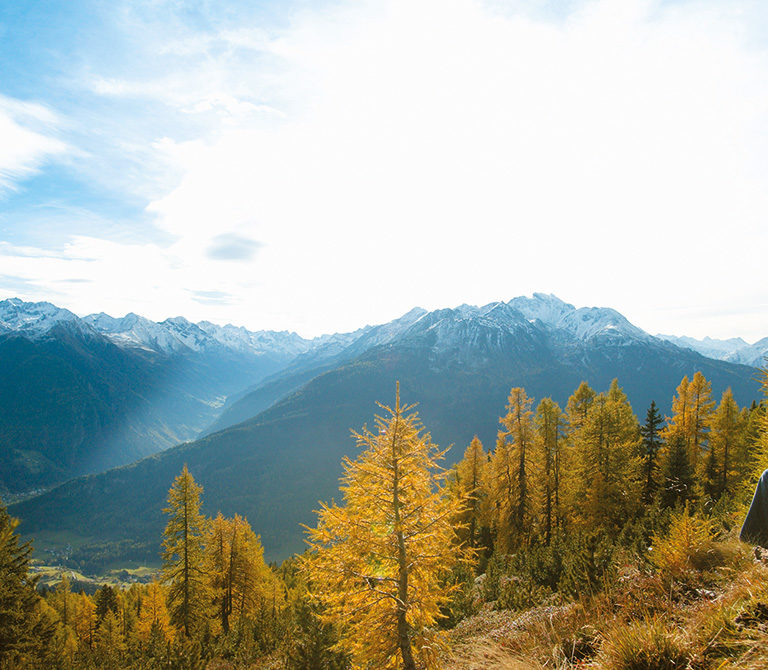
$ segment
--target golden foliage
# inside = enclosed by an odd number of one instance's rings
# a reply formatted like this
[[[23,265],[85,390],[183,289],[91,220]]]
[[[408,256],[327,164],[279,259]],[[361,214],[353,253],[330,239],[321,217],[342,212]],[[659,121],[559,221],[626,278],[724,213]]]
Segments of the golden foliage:
[[[307,528],[311,550],[303,564],[313,592],[324,608],[323,619],[342,626],[340,647],[349,652],[357,667],[396,668],[437,668],[442,639],[434,627],[452,592],[440,583],[461,554],[451,522],[460,512],[461,502],[454,496],[447,496],[439,485],[443,471],[438,465],[444,454],[433,444],[428,433],[424,433],[413,406],[400,406],[399,391],[394,410],[381,404],[385,417],[376,416],[376,433],[365,428],[359,433],[353,433],[364,452],[355,460],[345,459],[341,487],[344,503],[320,506],[317,528]]]

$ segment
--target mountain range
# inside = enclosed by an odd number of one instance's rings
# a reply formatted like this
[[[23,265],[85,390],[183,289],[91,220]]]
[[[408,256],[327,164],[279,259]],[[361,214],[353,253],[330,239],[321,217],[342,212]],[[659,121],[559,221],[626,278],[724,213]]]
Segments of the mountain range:
[[[522,386],[537,399],[550,395],[562,405],[583,379],[599,391],[607,388],[613,378],[618,378],[639,416],[653,400],[667,412],[679,379],[700,370],[711,382],[716,398],[729,386],[742,406],[760,398],[756,368],[710,358],[640,330],[612,308],[576,308],[550,295],[536,294],[503,302],[430,311],[415,308],[394,322],[296,344],[292,355],[274,361],[277,369],[235,392],[202,438],[164,450],[130,465],[75,479],[11,507],[26,532],[52,543],[59,536],[82,544],[130,539],[157,548],[164,523],[162,511],[169,486],[185,463],[204,489],[204,509],[207,513],[244,514],[262,537],[267,558],[279,559],[303,548],[300,523],[310,523],[318,500],[327,500],[336,494],[343,456],[357,453],[349,431],[372,421],[377,401],[392,402],[396,380],[400,382],[403,401],[416,402],[423,422],[439,445],[455,445],[448,453],[448,463],[456,460],[475,433],[491,448],[510,387]],[[134,334],[131,347],[161,355],[148,338]],[[130,328],[98,334],[115,346]],[[197,330],[184,328],[186,342],[199,343]],[[103,316],[84,319],[89,328],[99,321],[110,323]],[[215,339],[200,323],[196,328]],[[286,342],[300,342],[286,333]]]
[[[768,336],[750,344],[741,338],[715,339],[708,337],[697,339],[685,336],[660,335],[656,336],[682,347],[691,349],[705,356],[716,359],[758,367],[764,367],[768,361]]]
[[[27,303],[11,298],[0,303],[0,491],[16,494],[57,483],[72,477],[125,464],[197,436],[207,426],[216,419],[226,398],[283,367],[298,356],[328,343],[326,339],[305,340],[294,333],[266,331],[256,332],[204,322],[194,324],[180,317],[157,323],[131,313],[118,320],[101,313],[80,318],[71,312],[48,303]]]

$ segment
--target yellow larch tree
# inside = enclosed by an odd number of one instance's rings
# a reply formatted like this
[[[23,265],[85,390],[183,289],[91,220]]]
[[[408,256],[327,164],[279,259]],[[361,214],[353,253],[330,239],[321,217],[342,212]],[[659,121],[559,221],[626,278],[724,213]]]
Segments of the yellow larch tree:
[[[489,523],[488,514],[488,497],[486,487],[486,478],[488,462],[488,457],[479,438],[475,435],[470,444],[465,451],[462,460],[456,465],[456,480],[457,492],[464,505],[464,510],[459,518],[460,532],[460,541],[466,541],[471,548],[477,548],[481,529]]]
[[[739,474],[738,462],[741,455],[741,446],[744,436],[744,418],[734,398],[732,391],[729,387],[723,394],[719,405],[711,421],[711,430],[708,442],[709,449],[707,454],[704,480],[706,492],[715,499],[725,494],[733,493],[736,486]]]
[[[169,517],[164,533],[162,581],[169,583],[168,600],[172,623],[182,630],[187,638],[191,637],[194,630],[206,619],[210,595],[207,590],[207,579],[204,568],[204,541],[206,537],[208,520],[200,513],[202,487],[198,486],[185,464],[181,473],[174,481],[168,495],[168,507],[163,510]]]
[[[701,468],[700,463],[703,450],[707,443],[708,433],[710,429],[715,407],[715,402],[712,396],[711,384],[699,370],[694,375],[689,386],[690,410],[689,434],[690,434],[689,444],[694,472]]]
[[[491,465],[493,476],[493,496],[496,502],[495,521],[497,544],[503,551],[510,552],[530,541],[534,524],[534,512],[533,499],[530,481],[533,465],[532,443],[534,438],[533,415],[531,407],[533,399],[528,397],[523,388],[516,387],[511,389],[508,399],[507,412],[500,420],[502,427],[498,434],[496,449],[492,458]]]
[[[707,436],[714,411],[715,403],[711,396],[711,385],[700,371],[697,371],[689,382],[687,375],[683,378],[672,401],[672,417],[668,419],[667,425],[662,432],[661,436],[669,445],[677,436],[681,436],[685,443],[693,471],[700,477],[703,473],[703,467],[702,454],[707,442]]]
[[[340,626],[341,638],[338,647],[349,652],[356,667],[411,670],[437,668],[442,638],[435,628],[442,607],[450,601],[451,590],[440,584],[462,554],[451,521],[461,512],[458,497],[447,495],[441,485],[445,471],[439,466],[444,454],[424,431],[413,405],[402,406],[398,390],[394,408],[380,405],[385,415],[376,417],[375,433],[365,428],[354,435],[363,451],[356,460],[344,459],[341,486],[343,504],[321,504],[316,528],[307,528],[310,549],[302,563],[313,593],[323,607],[323,620]]]
[[[535,418],[537,459],[538,465],[537,490],[543,534],[546,543],[550,542],[553,533],[561,528],[563,521],[563,504],[564,478],[567,472],[566,455],[566,418],[558,404],[550,398],[544,398],[538,405]]]
[[[166,604],[166,591],[156,580],[148,584],[140,602],[141,606],[136,626],[136,634],[141,643],[147,643],[150,639],[153,629],[166,640],[173,640],[174,634]]]
[[[596,396],[588,411],[586,419],[574,442],[573,465],[573,505],[579,514],[580,521],[587,526],[605,528],[619,528],[635,510],[640,498],[640,459],[639,452],[640,438],[639,425],[625,394],[614,379],[608,392]]]
[[[229,631],[231,622],[262,613],[271,599],[277,579],[265,563],[260,538],[252,530],[246,519],[237,515],[232,519],[228,519],[219,514],[212,522],[206,546],[207,550],[207,571],[210,581],[210,590],[214,597],[216,616],[224,632]]]

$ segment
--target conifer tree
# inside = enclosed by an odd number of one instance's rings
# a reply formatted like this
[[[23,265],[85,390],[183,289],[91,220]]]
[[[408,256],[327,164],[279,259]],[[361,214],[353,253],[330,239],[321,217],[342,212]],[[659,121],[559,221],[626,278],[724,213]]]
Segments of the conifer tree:
[[[672,403],[672,416],[667,420],[667,424],[662,432],[662,437],[664,441],[669,442],[672,436],[677,435],[682,436],[686,449],[690,449],[690,431],[689,427],[690,421],[690,382],[687,376],[684,376],[677,388]]]
[[[614,379],[608,392],[597,395],[587,413],[586,419],[574,442],[574,470],[577,483],[574,491],[576,495],[574,503],[580,514],[582,523],[603,528],[618,528],[634,513],[639,497],[640,460],[638,456],[640,439],[638,424],[625,394]]]
[[[202,488],[196,484],[185,464],[182,472],[174,481],[168,495],[168,507],[163,511],[170,516],[164,532],[163,548],[163,579],[169,583],[168,598],[172,623],[183,631],[185,637],[190,638],[197,627],[206,618],[209,594],[207,590],[207,579],[203,567],[204,557],[203,546],[207,528],[207,521],[200,511]]]
[[[597,394],[586,382],[582,381],[577,389],[569,399],[567,403],[566,410],[568,417],[568,424],[573,432],[580,431],[586,421],[588,412],[597,395]]]
[[[564,460],[565,450],[565,417],[558,404],[550,398],[544,398],[539,404],[536,414],[536,428],[539,469],[538,485],[545,542],[549,544],[553,531],[562,527],[563,516],[562,503],[563,477],[567,471]]]
[[[683,434],[676,432],[667,439],[667,451],[662,468],[662,481],[661,502],[664,507],[674,507],[682,504],[694,498],[694,475],[689,456],[689,451]]]
[[[709,440],[709,450],[711,458],[715,465],[714,472],[709,474],[710,488],[709,492],[714,499],[733,492],[738,478],[738,472],[737,468],[741,444],[744,434],[744,426],[741,414],[730,387],[723,394],[719,405],[712,419],[712,427]]]
[[[487,496],[485,487],[488,458],[478,437],[474,436],[470,444],[465,451],[462,460],[456,465],[456,474],[458,494],[465,506],[463,511],[458,520],[461,530],[459,534],[461,540],[466,540],[471,549],[477,547],[481,528],[488,522],[486,518]]]
[[[74,623],[73,627],[79,643],[79,647],[87,647],[89,648],[93,646],[97,624],[96,607],[93,601],[88,595],[81,591],[76,597],[74,604]]]
[[[226,519],[220,513],[211,524],[209,537],[206,543],[207,553],[207,571],[211,581],[210,585],[216,607],[216,615],[225,633],[229,631],[231,619],[239,620],[255,614],[258,609],[264,608],[276,578],[264,562],[263,551],[259,537],[255,535],[246,519],[236,515],[233,519]]]
[[[663,421],[654,400],[647,411],[645,424],[640,428],[642,439],[642,447],[643,491],[643,501],[647,504],[651,502],[658,488],[657,473],[659,466],[659,452],[663,445],[659,430]]]
[[[166,595],[163,588],[156,580],[147,585],[145,594],[141,599],[141,605],[136,627],[136,634],[141,643],[148,643],[153,634],[165,640],[173,640],[173,632],[166,604]]]
[[[532,405],[533,399],[529,398],[523,388],[516,387],[511,390],[508,399],[506,415],[499,420],[503,428],[498,432],[497,445],[491,463],[494,479],[494,493],[497,507],[496,514],[497,538],[501,549],[508,552],[530,541],[534,525],[533,512],[533,498],[529,480],[533,469],[532,445],[534,434]]]
[[[412,406],[401,406],[398,392],[394,409],[382,406],[386,416],[376,418],[376,433],[366,429],[354,434],[363,452],[356,460],[345,459],[341,488],[344,503],[320,506],[317,528],[307,528],[311,550],[303,565],[311,588],[323,607],[322,618],[327,622],[343,625],[340,646],[349,652],[356,667],[417,669],[439,667],[440,637],[434,628],[442,606],[448,602],[451,593],[441,586],[441,578],[447,575],[461,553],[455,543],[455,532],[450,522],[460,511],[456,496],[447,496],[438,484],[441,478],[439,464],[444,455],[424,431]]]
[[[33,666],[39,659],[40,655],[52,638],[54,633],[53,623],[41,614],[40,599],[36,592],[37,578],[29,575],[29,564],[32,547],[30,542],[20,543],[16,529],[19,521],[9,516],[5,508],[0,502],[0,666]]]
[[[688,427],[689,434],[688,445],[690,450],[692,467],[696,474],[704,448],[707,444],[707,438],[714,412],[715,402],[712,398],[711,383],[707,381],[703,374],[698,371],[694,374],[688,389],[690,404],[690,419]]]

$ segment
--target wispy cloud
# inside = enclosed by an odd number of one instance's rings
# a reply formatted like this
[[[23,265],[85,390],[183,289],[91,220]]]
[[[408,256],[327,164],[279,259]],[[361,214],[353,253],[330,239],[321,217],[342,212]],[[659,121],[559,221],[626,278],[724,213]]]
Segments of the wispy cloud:
[[[19,181],[37,172],[46,161],[64,153],[67,149],[67,145],[55,136],[58,120],[54,112],[42,105],[23,101],[0,95],[0,197],[4,191],[16,188]]]

